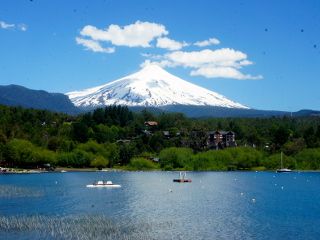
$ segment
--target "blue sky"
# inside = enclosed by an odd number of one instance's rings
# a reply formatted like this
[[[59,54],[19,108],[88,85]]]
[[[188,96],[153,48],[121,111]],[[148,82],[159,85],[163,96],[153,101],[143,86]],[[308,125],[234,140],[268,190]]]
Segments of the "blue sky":
[[[66,1],[58,0],[2,0],[0,4],[0,85],[16,84],[35,89],[41,89],[53,92],[66,92],[100,85],[137,71],[144,62],[155,62],[162,65],[168,71],[184,79],[222,94],[231,99],[254,108],[295,111],[301,109],[320,109],[320,0],[261,1],[245,0],[241,1],[233,0],[216,1],[212,0],[192,1],[148,1],[98,0],[92,1],[70,0]]]

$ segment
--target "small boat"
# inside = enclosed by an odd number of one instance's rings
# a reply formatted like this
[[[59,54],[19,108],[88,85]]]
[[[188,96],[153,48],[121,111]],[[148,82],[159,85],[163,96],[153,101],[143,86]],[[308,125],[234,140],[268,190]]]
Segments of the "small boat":
[[[91,188],[101,188],[105,187],[110,188],[119,188],[122,186],[120,185],[111,183],[113,182],[111,181],[100,181],[102,180],[95,182],[92,184],[86,185],[86,187]]]
[[[276,172],[281,173],[287,173],[292,172],[292,170],[287,168],[284,168],[283,165],[283,155],[281,151],[281,168],[276,170],[278,171]]]
[[[186,176],[186,172],[182,173],[181,171],[179,174],[179,179],[173,179],[173,182],[177,182],[181,183],[192,182],[192,181],[191,179],[187,179]]]

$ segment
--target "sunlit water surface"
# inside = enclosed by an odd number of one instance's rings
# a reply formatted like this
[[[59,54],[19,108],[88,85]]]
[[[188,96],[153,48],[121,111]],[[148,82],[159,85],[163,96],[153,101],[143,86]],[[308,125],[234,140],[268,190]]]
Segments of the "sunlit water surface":
[[[120,237],[122,230],[125,235],[124,239],[270,239],[319,239],[320,233],[320,173],[297,173],[279,174],[271,172],[190,172],[187,177],[192,178],[192,183],[174,183],[172,178],[177,178],[179,174],[175,172],[88,172],[74,173],[65,173],[30,174],[18,175],[0,175],[0,239],[34,239],[77,238],[76,234],[81,234],[80,239],[91,239],[94,235],[96,239],[104,239],[104,221],[111,221]],[[98,189],[86,188],[86,185],[98,179],[111,180],[115,183],[123,185],[118,189]],[[54,224],[83,229],[89,221],[92,226],[87,230],[72,232],[67,236],[66,232],[55,233],[59,227],[53,228]],[[70,221],[70,219],[78,219],[76,223],[72,222],[68,224],[58,221]],[[91,223],[90,218],[95,219]]]

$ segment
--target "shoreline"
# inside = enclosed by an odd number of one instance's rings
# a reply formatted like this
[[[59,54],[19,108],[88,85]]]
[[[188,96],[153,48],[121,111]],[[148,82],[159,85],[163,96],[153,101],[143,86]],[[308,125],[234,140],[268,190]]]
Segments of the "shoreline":
[[[53,170],[31,169],[22,169],[6,168],[2,168],[0,174],[0,175],[5,174],[29,174],[52,173],[56,173],[79,172],[275,172],[276,174],[276,169],[274,170],[259,170],[251,169],[253,170],[248,169],[242,170],[203,170],[165,170],[161,169],[147,170],[135,170],[116,168],[104,168],[100,170],[96,168],[75,168],[57,167],[57,168]],[[320,173],[320,170],[302,170],[296,169],[298,170],[292,170],[293,173],[305,172],[309,172]]]

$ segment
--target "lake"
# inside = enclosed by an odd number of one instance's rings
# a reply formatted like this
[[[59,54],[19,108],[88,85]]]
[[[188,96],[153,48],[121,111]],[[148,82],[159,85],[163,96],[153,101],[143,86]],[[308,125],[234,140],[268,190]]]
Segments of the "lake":
[[[298,172],[283,174],[271,172],[188,172],[188,177],[192,179],[192,183],[173,183],[173,178],[178,178],[179,172],[69,172],[63,173],[22,174],[0,175],[0,239],[320,239],[320,173],[312,172]],[[108,189],[86,188],[87,184],[99,179],[110,180],[123,186],[118,189]]]

